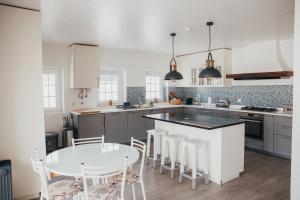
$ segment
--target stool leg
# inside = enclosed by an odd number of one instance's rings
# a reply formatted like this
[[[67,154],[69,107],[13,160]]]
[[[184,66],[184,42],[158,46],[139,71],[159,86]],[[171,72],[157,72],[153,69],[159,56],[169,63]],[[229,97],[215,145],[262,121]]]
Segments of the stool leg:
[[[165,162],[165,157],[166,145],[166,141],[164,138],[162,144],[163,144],[162,147],[162,152],[161,161],[160,172],[162,175],[163,171],[163,167]]]
[[[180,172],[179,179],[179,183],[182,183],[183,176],[185,164],[185,158],[184,160],[185,156],[185,147],[183,144],[181,147],[181,151],[180,166]]]
[[[175,161],[176,159],[175,156],[176,158],[175,146],[176,142],[175,141],[171,141],[173,142],[170,144],[170,152],[171,168],[171,179],[174,179]]]
[[[158,144],[159,140],[159,136],[155,135],[153,137],[154,140],[153,145],[154,143],[153,156],[153,161],[154,169],[156,169],[156,161],[158,160],[158,156],[156,155],[158,155],[158,151],[159,143]]]
[[[197,169],[196,160],[197,160],[196,156],[195,147],[193,147],[195,146],[191,147],[192,159],[192,189],[196,189],[197,181]]]
[[[133,183],[132,186],[133,199],[136,200],[135,186]]]
[[[146,158],[146,163],[148,166],[149,162],[150,153],[151,139],[151,135],[148,131],[147,140],[147,151],[146,156],[147,160]]]
[[[205,180],[205,184],[209,184],[209,171],[208,167],[209,165],[208,161],[209,163],[208,156],[208,147],[207,142],[204,146],[204,155],[205,159],[204,157],[205,162],[204,173]]]

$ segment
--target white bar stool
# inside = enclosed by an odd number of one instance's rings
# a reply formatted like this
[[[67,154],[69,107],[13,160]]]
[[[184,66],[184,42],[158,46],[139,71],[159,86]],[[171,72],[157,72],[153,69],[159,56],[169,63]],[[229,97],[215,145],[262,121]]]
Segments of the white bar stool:
[[[167,135],[163,137],[162,148],[161,165],[160,169],[160,173],[162,174],[164,169],[170,170],[171,172],[171,179],[175,178],[174,177],[174,171],[176,168],[176,161],[177,159],[179,146],[181,141],[186,139],[185,138],[185,137],[174,135]],[[167,163],[166,160],[167,156],[166,155],[168,152],[168,162],[169,160],[171,164],[170,167],[165,164]]]
[[[162,137],[167,135],[167,131],[166,130],[158,129],[153,129],[151,130],[147,130],[147,146],[146,159],[146,163],[149,164],[150,160],[154,160],[153,161],[154,168],[156,168],[156,161],[158,161],[158,156],[161,157],[161,151]],[[153,136],[153,153],[154,154],[150,155],[151,143],[151,139]]]
[[[180,169],[179,182],[182,183],[183,176],[184,177],[192,180],[192,189],[196,189],[197,182],[198,178],[203,177],[205,178],[205,183],[209,185],[209,181],[208,160],[208,145],[206,141],[202,140],[191,139],[189,140],[185,140],[181,142],[180,163]],[[203,160],[203,171],[200,172],[198,169],[199,158],[197,154],[200,149],[202,151],[204,157]],[[185,168],[188,164],[190,160],[191,165],[190,168],[192,172],[191,176],[187,174],[190,171],[186,171]],[[190,158],[191,160],[186,159],[186,158]]]

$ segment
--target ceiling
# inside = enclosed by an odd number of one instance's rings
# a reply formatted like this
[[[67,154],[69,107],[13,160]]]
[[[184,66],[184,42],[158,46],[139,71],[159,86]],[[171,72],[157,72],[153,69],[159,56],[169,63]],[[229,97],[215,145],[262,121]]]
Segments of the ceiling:
[[[98,44],[104,47],[111,48],[120,48],[171,53],[171,38],[169,35],[172,31],[177,33],[175,40],[175,48],[176,54],[179,54],[203,50],[207,48],[208,44],[208,30],[206,26],[207,21],[211,20],[216,23],[212,28],[212,48],[225,47],[232,48],[267,40],[280,39],[280,40],[293,38],[293,26],[294,0],[41,0],[43,40],[49,42],[64,43],[68,44],[75,43],[85,43]],[[35,0],[18,0],[19,4],[22,2],[26,5],[27,2],[32,2]],[[186,27],[192,27],[192,31],[188,32],[184,31]]]

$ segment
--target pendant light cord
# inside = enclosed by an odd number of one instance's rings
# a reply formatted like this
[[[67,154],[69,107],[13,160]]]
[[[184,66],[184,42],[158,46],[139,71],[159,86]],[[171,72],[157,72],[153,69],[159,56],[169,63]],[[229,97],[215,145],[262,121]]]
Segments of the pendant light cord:
[[[211,25],[209,25],[209,44],[208,51],[211,52]]]
[[[175,33],[171,33],[172,39],[172,58],[170,62],[170,72],[172,69],[172,63],[174,63],[176,65],[175,55],[174,50],[174,42],[175,44],[174,40],[176,39],[174,39],[176,35]]]
[[[173,40],[172,38],[172,58],[174,58],[174,37],[176,36],[172,36]]]

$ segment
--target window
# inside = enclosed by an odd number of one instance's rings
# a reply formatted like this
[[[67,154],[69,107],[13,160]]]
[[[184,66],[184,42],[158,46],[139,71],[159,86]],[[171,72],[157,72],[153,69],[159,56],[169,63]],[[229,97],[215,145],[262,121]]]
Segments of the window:
[[[157,73],[152,72],[148,72],[147,74],[146,72],[146,99],[151,99],[156,98],[160,99],[162,97],[161,80],[161,76]]]
[[[44,68],[43,71],[43,102],[45,111],[62,111],[62,101],[61,74],[61,70],[58,68]]]
[[[101,70],[99,78],[99,91],[98,100],[99,104],[104,104],[111,100],[115,103],[121,103],[124,99],[124,92],[125,88],[124,81],[124,71],[122,70]]]

